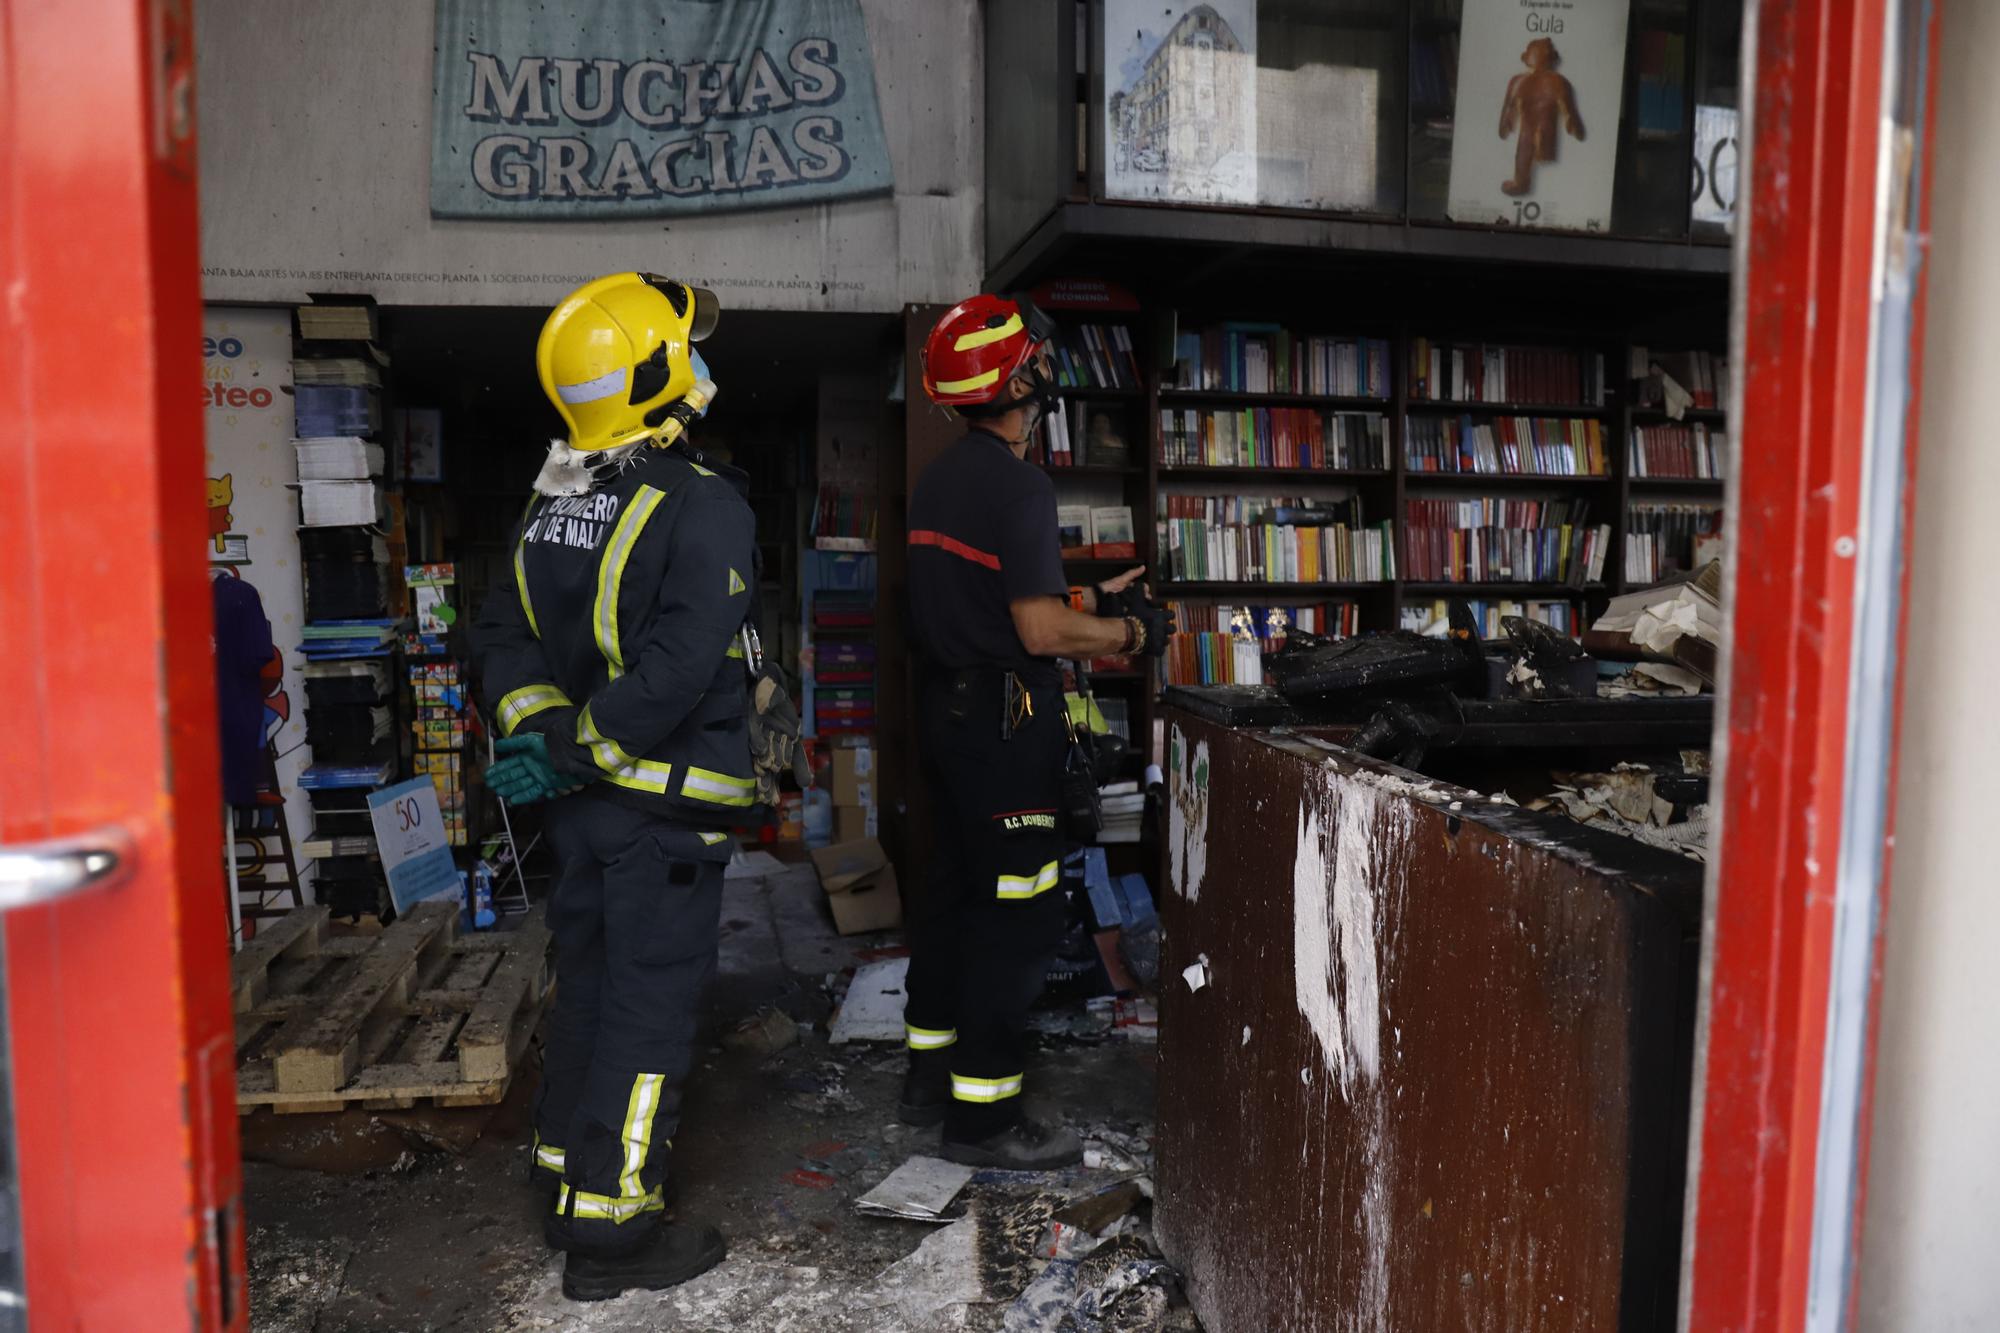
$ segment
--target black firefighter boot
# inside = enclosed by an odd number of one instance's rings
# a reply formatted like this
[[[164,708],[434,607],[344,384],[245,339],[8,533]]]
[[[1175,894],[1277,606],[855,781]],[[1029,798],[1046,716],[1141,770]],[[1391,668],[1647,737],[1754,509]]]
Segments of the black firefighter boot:
[[[903,1123],[920,1128],[930,1128],[942,1123],[950,1097],[950,1079],[948,1051],[913,1052],[909,1056],[909,1064],[897,1110],[898,1117]]]
[[[1024,1116],[1005,1129],[977,1141],[955,1141],[947,1131],[941,1146],[942,1157],[952,1162],[982,1168],[994,1168],[1023,1171],[1050,1171],[1080,1165],[1083,1159],[1082,1140],[1070,1129],[1048,1125]]]
[[[627,1290],[661,1290],[686,1282],[715,1266],[727,1256],[726,1242],[717,1227],[701,1223],[667,1223],[656,1227],[647,1241],[637,1250],[617,1256],[598,1256],[572,1250],[565,1262],[562,1293],[573,1301],[611,1300]]]

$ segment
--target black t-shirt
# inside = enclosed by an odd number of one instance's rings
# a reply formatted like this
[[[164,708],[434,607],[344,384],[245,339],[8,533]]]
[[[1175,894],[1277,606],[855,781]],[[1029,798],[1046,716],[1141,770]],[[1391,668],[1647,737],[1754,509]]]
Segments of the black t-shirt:
[[[1030,657],[1019,639],[1008,604],[1032,596],[1067,596],[1068,586],[1062,567],[1054,486],[1042,468],[1015,457],[1008,446],[988,432],[973,430],[945,450],[920,476],[910,503],[908,577],[915,638],[930,664],[952,669],[991,667],[1018,671],[1029,685],[1054,686],[1060,678],[1054,659]]]

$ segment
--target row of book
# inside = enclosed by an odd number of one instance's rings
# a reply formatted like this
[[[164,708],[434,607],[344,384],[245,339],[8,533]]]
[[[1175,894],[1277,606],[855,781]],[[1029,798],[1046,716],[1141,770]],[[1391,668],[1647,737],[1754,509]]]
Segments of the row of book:
[[[1104,388],[1136,390],[1143,384],[1130,329],[1122,325],[1083,324],[1063,329],[1049,346],[1056,380],[1061,386],[1078,389]]]
[[[1727,436],[1723,430],[1697,423],[1633,427],[1628,460],[1630,475],[1641,478],[1720,479],[1723,474],[1723,463],[1727,449]]]
[[[1123,467],[1131,461],[1131,454],[1120,423],[1114,413],[1102,410],[1087,410],[1084,401],[1073,399],[1066,404],[1066,410],[1049,414],[1042,421],[1038,461],[1052,468],[1083,466],[1102,467]]]
[[[1115,559],[1136,558],[1137,550],[1131,507],[1124,506],[1058,505],[1057,509],[1058,539],[1064,557],[1078,559]]]
[[[1601,581],[1611,534],[1610,524],[1589,524],[1587,504],[1572,500],[1476,498],[1408,500],[1405,536],[1405,577],[1417,582],[1532,582],[1580,585]]]
[[[1169,466],[1263,466],[1308,469],[1387,469],[1389,462],[1386,420],[1381,413],[1354,411],[1328,412],[1315,409],[1258,407],[1229,410],[1183,408],[1161,410],[1160,462]]]
[[[1603,423],[1595,418],[1500,417],[1477,420],[1466,414],[1458,418],[1412,416],[1406,419],[1405,447],[1407,468],[1412,472],[1519,475],[1604,476],[1610,472]]]
[[[1356,499],[1316,508],[1308,501],[1271,501],[1241,497],[1162,496],[1157,530],[1158,560],[1168,581],[1315,583],[1381,581],[1395,577],[1393,536],[1390,523],[1365,524]]]
[[[811,632],[814,661],[814,726],[819,735],[866,733],[874,730],[876,715],[874,632],[876,619],[874,591],[839,591],[820,589],[812,593]],[[822,665],[830,669],[830,678],[820,675]]]
[[[1499,639],[1505,636],[1504,621],[1510,617],[1519,617],[1540,622],[1575,638],[1584,627],[1583,611],[1576,603],[1556,600],[1477,599],[1465,601],[1484,639]],[[1400,613],[1400,629],[1418,633],[1441,633],[1449,623],[1449,599],[1439,598],[1432,601],[1406,603]]]
[[[1716,505],[1635,503],[1629,506],[1626,530],[1624,575],[1629,584],[1652,584],[1675,573],[1695,569],[1713,554],[1719,554],[1723,513]]]
[[[1283,647],[1293,628],[1325,637],[1348,637],[1360,632],[1360,607],[1354,602],[1324,603],[1299,607],[1223,605],[1194,602],[1172,602],[1180,630],[1172,637],[1162,664],[1166,684],[1264,684],[1263,655]]]
[[[1390,394],[1391,353],[1386,339],[1298,335],[1274,323],[1228,322],[1207,329],[1180,333],[1176,340],[1176,360],[1172,387],[1185,390],[1387,398]]]
[[[809,533],[817,550],[864,552],[875,550],[877,515],[876,497],[871,493],[822,483],[817,489]]]
[[[1347,637],[1359,632],[1360,604],[1351,601],[1323,602],[1300,605],[1231,605],[1208,601],[1174,601],[1167,603],[1174,612],[1178,633],[1228,633],[1257,640],[1269,652],[1282,647],[1293,628],[1324,637]]]
[[[1410,401],[1514,403],[1557,405],[1600,406],[1605,402],[1604,360],[1601,353],[1534,346],[1441,342],[1418,337],[1410,342],[1407,391]]]
[[[1712,410],[1722,408],[1728,403],[1730,387],[1729,367],[1726,356],[1708,351],[1659,351],[1636,345],[1629,350],[1628,373],[1637,386],[1635,404],[1644,407],[1665,407],[1665,378],[1670,378],[1688,394],[1692,407]]]

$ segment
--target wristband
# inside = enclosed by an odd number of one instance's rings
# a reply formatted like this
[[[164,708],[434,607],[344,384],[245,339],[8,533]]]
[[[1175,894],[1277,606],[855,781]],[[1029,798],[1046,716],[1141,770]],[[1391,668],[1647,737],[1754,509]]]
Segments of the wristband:
[[[1086,610],[1084,603],[1084,587],[1072,585],[1069,589],[1069,605],[1072,610],[1083,614]]]
[[[1126,638],[1119,655],[1130,656],[1143,648],[1145,639],[1144,625],[1137,618],[1128,616],[1123,619],[1126,629]]]

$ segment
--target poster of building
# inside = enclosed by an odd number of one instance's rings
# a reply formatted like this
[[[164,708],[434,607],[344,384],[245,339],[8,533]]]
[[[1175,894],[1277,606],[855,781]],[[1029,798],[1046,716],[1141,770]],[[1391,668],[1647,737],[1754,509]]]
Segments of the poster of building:
[[[294,417],[291,385],[291,315],[287,309],[210,306],[203,311],[203,394],[206,452],[207,554],[213,576],[240,578],[257,588],[277,649],[265,674],[264,738],[275,754],[278,785],[286,795],[286,816],[295,847],[312,833],[311,806],[296,779],[310,760],[304,716],[304,692],[296,653],[286,651],[300,641],[304,612],[298,535],[297,464],[292,444]],[[309,880],[311,862],[300,858],[300,876]]]
[[[1256,0],[1216,0],[1212,3],[1186,3],[1182,0],[1106,0],[1104,23],[1104,95],[1105,193],[1110,198],[1208,203],[1254,203],[1258,192]]]
[[[1627,0],[1464,0],[1461,24],[1447,215],[1455,221],[1594,231],[1609,230],[1626,59]]]

